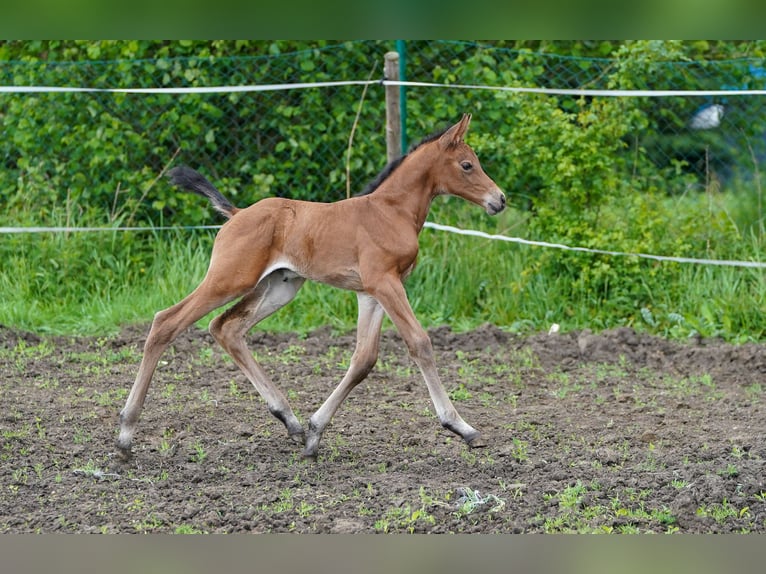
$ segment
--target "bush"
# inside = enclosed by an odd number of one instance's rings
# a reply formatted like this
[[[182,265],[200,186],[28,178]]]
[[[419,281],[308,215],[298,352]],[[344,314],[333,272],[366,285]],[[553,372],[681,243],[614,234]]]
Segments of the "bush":
[[[346,150],[363,89],[358,87],[206,95],[54,94],[4,95],[0,118],[6,137],[0,140],[0,197],[5,225],[189,225],[218,222],[205,201],[177,191],[158,179],[164,167],[182,162],[199,168],[235,203],[242,206],[269,194],[328,202],[346,197]],[[416,140],[471,111],[475,117],[468,136],[488,173],[505,189],[514,208],[494,220],[455,202],[435,202],[433,220],[523,235],[531,239],[616,251],[717,258],[763,258],[763,218],[760,175],[754,152],[754,173],[737,181],[736,196],[723,194],[713,177],[701,183],[682,158],[661,162],[646,144],[665,137],[659,121],[682,122],[689,104],[672,100],[660,109],[639,98],[592,98],[471,90],[408,88],[407,131]],[[738,338],[738,329],[763,334],[765,325],[747,312],[764,293],[762,272],[702,271],[635,258],[547,250],[519,251],[505,260],[505,246],[485,247],[491,258],[476,262],[472,247],[428,235],[419,270],[408,283],[414,302],[432,322],[471,323],[486,321],[543,328],[553,319],[569,327],[632,324],[677,334],[693,330]],[[56,42],[6,43],[0,47],[4,83],[106,87],[198,86],[356,79],[381,76],[383,54],[393,46],[384,42]],[[198,278],[181,267],[205,268],[210,236],[198,237],[189,251],[159,233],[4,237],[0,289],[8,295],[0,323],[12,316],[29,325],[39,325],[34,304],[54,317],[56,301],[74,308],[108,307],[116,294],[132,287],[146,292],[168,271],[180,284],[162,287],[162,305],[191,290]],[[582,74],[593,86],[623,88],[645,87],[673,69],[675,87],[694,86],[695,76],[674,63],[703,48],[672,42],[635,42],[613,47],[616,58],[545,59],[548,55],[503,46],[447,42],[409,42],[407,58],[408,79],[455,83],[536,86],[558,81],[575,85]],[[351,192],[357,191],[386,164],[382,88],[371,85],[363,105],[350,157]],[[323,290],[307,290],[307,300],[325,312],[331,299]],[[334,325],[353,319],[353,305],[342,301]],[[690,278],[717,294],[706,298],[700,289],[691,297]],[[182,261],[174,270],[155,267],[155,262]],[[323,315],[301,307],[301,315],[319,321]],[[678,139],[668,144],[669,155],[679,154]],[[22,312],[16,301],[36,302]]]

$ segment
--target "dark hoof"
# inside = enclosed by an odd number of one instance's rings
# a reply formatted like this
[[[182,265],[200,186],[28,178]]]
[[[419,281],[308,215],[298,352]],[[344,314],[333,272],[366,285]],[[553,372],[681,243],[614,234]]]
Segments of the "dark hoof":
[[[469,440],[465,440],[467,444],[470,449],[480,448],[484,448],[488,446],[488,443],[482,438],[481,434],[478,434]]]
[[[132,452],[130,448],[125,449],[118,445],[116,450],[117,458],[118,459],[123,462],[129,462],[132,458]]]
[[[317,458],[317,452],[311,452],[303,450],[305,451],[302,454],[303,459],[306,460],[313,462],[316,462]]]
[[[289,433],[289,438],[294,442],[297,444],[304,445],[305,443],[305,434],[303,430],[299,432],[293,433]]]

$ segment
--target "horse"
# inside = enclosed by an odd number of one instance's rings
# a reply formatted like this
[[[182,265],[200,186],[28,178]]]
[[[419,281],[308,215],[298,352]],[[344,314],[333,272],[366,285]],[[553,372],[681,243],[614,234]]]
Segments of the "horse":
[[[163,352],[182,331],[212,311],[235,300],[240,300],[210,322],[209,331],[263,398],[269,411],[285,425],[289,437],[303,446],[303,456],[315,460],[324,430],[351,390],[367,376],[377,361],[382,321],[388,315],[421,372],[441,426],[461,437],[469,447],[486,446],[479,432],[463,420],[451,402],[439,378],[429,335],[418,321],[410,305],[402,282],[415,269],[419,237],[434,197],[444,194],[455,195],[480,206],[491,216],[506,208],[505,194],[483,170],[475,152],[463,141],[472,116],[465,113],[459,122],[425,138],[404,155],[390,163],[359,195],[331,203],[312,202],[273,197],[265,198],[243,209],[233,206],[204,176],[184,165],[168,171],[171,184],[206,197],[217,211],[228,219],[219,230],[213,245],[208,270],[201,283],[184,299],[154,316],[145,344],[137,376],[119,416],[120,429],[116,444],[121,459],[130,460],[133,437],[154,371]],[[290,302],[307,279],[355,292],[359,302],[355,349],[344,377],[303,428],[287,400],[247,348],[245,336],[249,329]]]

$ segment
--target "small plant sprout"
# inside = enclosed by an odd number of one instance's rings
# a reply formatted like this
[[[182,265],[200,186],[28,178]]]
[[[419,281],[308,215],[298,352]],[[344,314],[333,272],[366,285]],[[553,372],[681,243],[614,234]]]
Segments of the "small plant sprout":
[[[207,454],[201,442],[198,439],[192,446],[194,451],[191,456],[191,460],[196,463],[201,464],[207,458]]]

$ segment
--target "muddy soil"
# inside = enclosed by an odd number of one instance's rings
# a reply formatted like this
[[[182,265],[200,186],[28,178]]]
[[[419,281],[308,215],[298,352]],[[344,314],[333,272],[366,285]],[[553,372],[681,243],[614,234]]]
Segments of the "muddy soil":
[[[177,532],[257,532],[342,533],[370,532],[460,533],[584,532],[766,532],[765,437],[766,345],[733,346],[716,340],[667,341],[625,328],[599,333],[513,335],[489,325],[463,334],[442,327],[431,331],[440,375],[462,417],[482,432],[488,446],[471,450],[438,423],[421,377],[396,333],[384,332],[380,360],[368,379],[353,391],[325,432],[317,461],[307,461],[234,364],[203,330],[193,329],[180,337],[164,356],[151,387],[134,442],[134,459],[123,464],[114,453],[118,416],[139,364],[146,327],[133,327],[112,338],[43,337],[0,327],[0,532]],[[305,336],[252,332],[248,340],[257,357],[286,395],[304,424],[341,378],[353,348],[353,337],[322,329]]]

